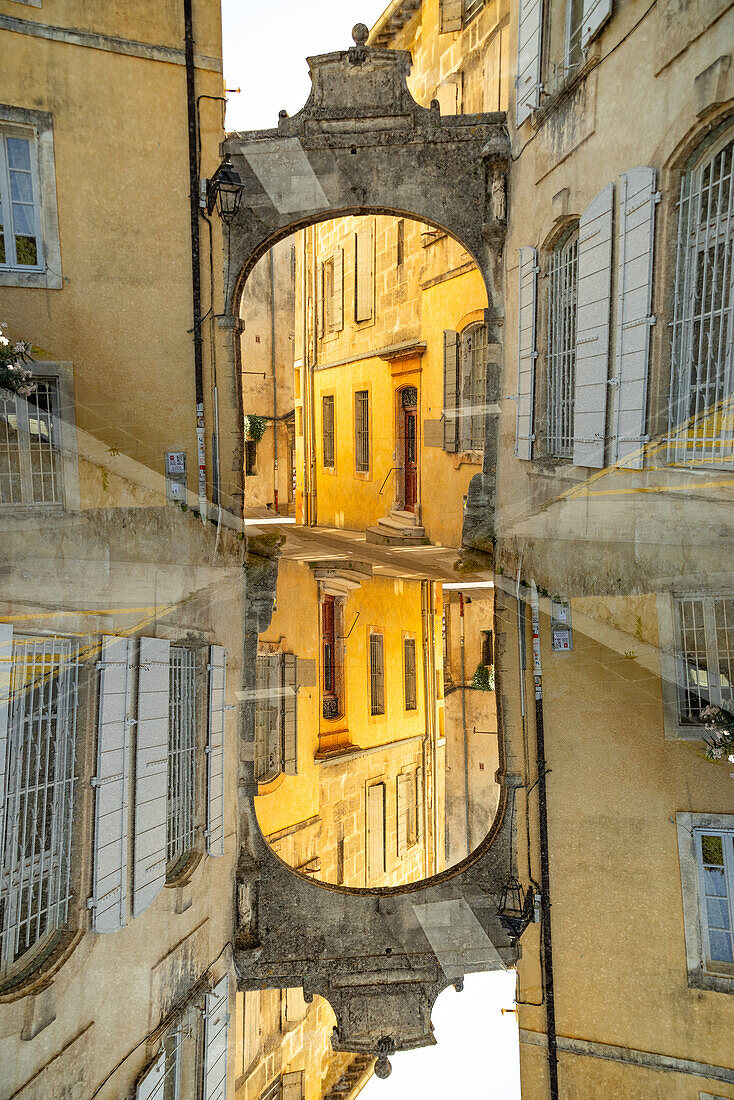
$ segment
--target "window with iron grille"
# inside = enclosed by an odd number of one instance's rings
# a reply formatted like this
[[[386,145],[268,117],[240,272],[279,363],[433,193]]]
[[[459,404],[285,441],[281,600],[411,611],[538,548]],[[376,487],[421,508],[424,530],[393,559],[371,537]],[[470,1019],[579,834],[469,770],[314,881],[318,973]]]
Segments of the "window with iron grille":
[[[677,678],[678,720],[680,725],[699,725],[701,711],[711,704],[734,713],[734,597],[707,597],[695,596],[675,599],[677,637]]]
[[[461,450],[482,450],[484,446],[485,396],[487,369],[487,330],[485,325],[473,325],[461,334],[461,369],[462,391],[461,428]]]
[[[384,688],[384,640],[382,634],[372,633],[370,637],[370,693],[371,715],[383,715],[385,711]]]
[[[340,716],[338,654],[336,640],[336,604],[334,595],[324,594],[321,606],[322,647],[322,695],[323,717],[329,719],[336,718]]]
[[[335,465],[335,430],[334,395],[323,396],[322,403],[322,440],[323,464],[325,468],[333,469]]]
[[[578,231],[574,230],[562,239],[550,254],[548,274],[548,348],[547,371],[548,413],[548,453],[557,457],[573,457],[574,397],[578,254]]]
[[[493,630],[484,630],[481,635],[482,645],[482,654],[481,663],[487,666],[492,666],[494,663],[493,640]]]
[[[73,641],[55,637],[18,637],[13,640],[11,668],[8,728],[4,765],[2,849],[0,855],[0,977],[6,976],[16,963],[43,943],[66,923],[71,892],[71,862],[76,724],[77,652]]]
[[[0,132],[0,268],[27,271],[38,271],[43,269],[43,256],[40,227],[37,151],[32,133],[14,129]]]
[[[678,210],[678,237],[672,330],[671,381],[669,411],[669,461],[687,466],[734,464],[734,245],[734,137],[729,139],[706,157],[700,165],[683,175]]]
[[[169,738],[167,820],[167,878],[175,878],[188,860],[196,845],[196,669],[195,654],[192,650],[172,646],[170,650]]]
[[[405,700],[405,710],[413,710],[417,709],[416,667],[416,653],[415,640],[411,638],[404,638],[404,678]]]
[[[369,413],[369,392],[365,390],[355,391],[355,467],[357,472],[369,472],[370,466],[370,436]]]
[[[0,505],[62,504],[61,459],[58,442],[58,383],[52,379],[39,379],[34,393],[25,398],[0,389]]]
[[[245,476],[257,476],[257,455],[258,443],[253,440],[245,440]]]
[[[255,777],[260,784],[269,782],[282,772],[296,775],[297,767],[297,686],[296,677],[297,657],[291,653],[259,654],[256,661],[255,761]]]

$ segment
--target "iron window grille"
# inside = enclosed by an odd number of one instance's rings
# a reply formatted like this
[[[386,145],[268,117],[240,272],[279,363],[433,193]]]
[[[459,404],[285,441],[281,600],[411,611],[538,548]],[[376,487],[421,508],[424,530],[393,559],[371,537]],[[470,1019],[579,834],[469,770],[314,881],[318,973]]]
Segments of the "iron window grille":
[[[681,597],[675,600],[677,634],[678,696],[678,720],[681,725],[699,725],[701,712],[709,704],[717,705],[730,712],[734,711],[734,597],[704,597]]]
[[[370,635],[370,702],[372,715],[381,715],[385,713],[384,685],[384,640],[382,634],[374,633]]]
[[[365,390],[355,391],[355,464],[357,472],[368,473],[370,468],[370,436],[369,413],[369,393]]]
[[[550,254],[548,278],[548,453],[556,457],[572,457],[573,450],[576,322],[578,265],[578,233],[575,229],[570,236],[566,236]]]
[[[724,146],[708,156],[701,165],[683,175],[678,208],[678,238],[673,309],[668,461],[677,465],[731,465],[734,461],[734,192],[733,182],[734,141],[731,137]]]
[[[734,975],[734,831],[703,829],[694,831],[698,867],[699,903],[704,944],[704,967],[707,971]]]
[[[43,269],[43,255],[40,230],[39,192],[37,174],[37,155],[34,137],[14,130],[0,133],[0,269],[28,271],[38,271]]]
[[[487,330],[485,325],[476,325],[464,331],[461,337],[462,416],[462,450],[484,450],[485,407],[485,400],[487,369]]]
[[[415,640],[407,638],[404,641],[404,678],[405,700],[405,710],[408,711],[417,709],[416,661],[416,655]]]
[[[485,0],[465,0],[464,15],[464,22],[468,23],[478,15],[485,5]]]
[[[169,709],[168,795],[167,806],[167,878],[173,878],[194,851],[196,842],[196,668],[195,653],[191,650],[179,647],[171,647],[169,673],[170,682]]]
[[[325,468],[333,469],[335,465],[335,430],[334,395],[323,396],[322,403],[322,442],[323,464]]]
[[[336,607],[334,595],[325,594],[321,605],[322,645],[322,711],[324,719],[333,719],[340,716],[340,706],[338,688],[338,658],[336,642]]]
[[[25,398],[0,389],[0,505],[62,504],[62,485],[60,455],[58,447],[58,384],[52,379],[38,379],[35,392]]]
[[[66,923],[71,892],[71,863],[77,699],[78,656],[73,641],[55,637],[18,637],[14,638],[10,682],[10,699],[5,764],[5,779],[0,877],[0,976],[6,976],[16,963],[33,948],[37,948]]]

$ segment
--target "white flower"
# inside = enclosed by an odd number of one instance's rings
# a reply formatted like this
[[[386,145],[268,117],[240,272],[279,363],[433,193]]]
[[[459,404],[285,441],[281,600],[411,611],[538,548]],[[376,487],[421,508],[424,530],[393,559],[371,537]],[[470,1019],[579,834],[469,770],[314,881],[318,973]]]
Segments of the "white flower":
[[[712,758],[717,760],[722,758],[723,754],[723,749],[719,747],[715,747],[711,749],[711,754]]]
[[[729,754],[728,759],[730,763],[734,763],[734,754]]]
[[[3,346],[8,346],[9,342],[8,338],[3,335],[0,335],[0,344]]]

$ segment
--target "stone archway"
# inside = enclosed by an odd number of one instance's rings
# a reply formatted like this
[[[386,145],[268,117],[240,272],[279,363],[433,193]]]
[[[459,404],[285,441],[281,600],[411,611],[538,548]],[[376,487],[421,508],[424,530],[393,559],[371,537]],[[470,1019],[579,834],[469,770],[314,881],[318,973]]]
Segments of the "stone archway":
[[[473,491],[486,516],[492,505],[500,386],[501,264],[505,227],[505,185],[509,145],[502,114],[441,117],[437,102],[425,110],[411,98],[406,81],[411,62],[408,52],[367,48],[367,27],[357,25],[352,49],[309,58],[312,92],[303,110],[293,117],[281,116],[277,129],[229,135],[223,145],[245,185],[241,209],[229,232],[225,323],[233,327],[243,283],[259,258],[278,240],[314,222],[363,211],[405,214],[441,228],[458,238],[476,258],[488,290],[489,357],[487,403],[485,467]],[[306,880],[279,861],[262,837],[254,812],[254,706],[242,707],[239,786],[242,847],[237,879],[238,907],[235,959],[241,989],[302,985],[307,999],[316,993],[327,997],[337,1015],[335,1049],[382,1054],[432,1043],[431,1008],[441,990],[473,971],[500,969],[513,962],[517,951],[497,915],[497,903],[513,863],[508,793],[517,783],[514,751],[506,743],[500,756],[501,807],[491,832],[478,851],[462,865],[414,887],[355,892]],[[265,542],[250,541],[247,558],[248,620],[243,666],[243,697],[252,698],[257,637],[271,617],[278,565]]]

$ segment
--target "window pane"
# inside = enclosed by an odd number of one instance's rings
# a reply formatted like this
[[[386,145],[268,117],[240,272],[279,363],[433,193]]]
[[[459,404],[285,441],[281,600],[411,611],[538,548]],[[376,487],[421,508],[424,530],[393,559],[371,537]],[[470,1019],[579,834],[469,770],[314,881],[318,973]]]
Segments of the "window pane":
[[[707,920],[710,929],[730,930],[730,925],[729,906],[726,898],[713,897],[706,897]]]
[[[54,436],[54,426],[53,407],[56,399],[57,387],[55,382],[47,381],[39,381],[35,392],[27,398],[28,432],[28,443],[31,479],[31,498],[34,503],[60,503],[60,491],[58,463],[59,457]]]
[[[723,854],[722,837],[717,835],[703,835],[701,838],[701,846],[703,862],[706,864],[716,864],[723,867]]]
[[[7,137],[6,142],[7,142],[8,162],[11,169],[18,169],[30,171],[31,167],[30,148],[30,140],[25,138]]]
[[[721,897],[726,897],[726,888],[725,873],[723,868],[713,867],[704,867],[704,887],[706,895],[713,895]]]
[[[17,418],[16,399],[8,394],[4,396],[0,390],[0,503],[5,504],[18,503],[22,500],[20,466],[20,446],[17,428]]]
[[[21,236],[16,236],[16,254],[18,264],[24,266],[38,266],[38,258],[37,243],[35,237]]]
[[[10,171],[10,185],[11,199],[15,202],[29,204],[33,204],[33,196],[32,177],[30,172]]]
[[[35,222],[32,205],[19,204],[14,202],[12,205],[14,229],[16,236],[35,236]]]
[[[710,930],[709,933],[710,957],[712,961],[730,963],[733,961],[732,950],[732,943],[730,934],[725,932]]]

